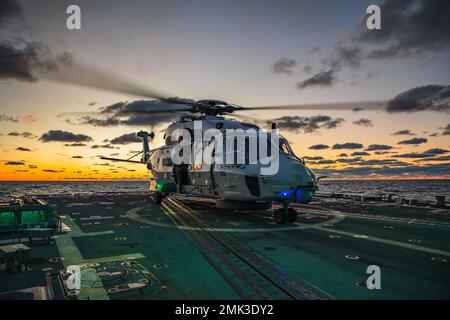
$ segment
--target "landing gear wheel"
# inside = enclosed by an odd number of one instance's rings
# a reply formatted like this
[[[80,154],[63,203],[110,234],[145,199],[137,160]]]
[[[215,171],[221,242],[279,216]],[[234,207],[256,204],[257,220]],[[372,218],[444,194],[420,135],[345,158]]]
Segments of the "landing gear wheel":
[[[292,223],[296,222],[297,218],[297,214],[296,210],[292,208],[288,208],[286,217],[287,221]]]
[[[151,196],[152,200],[155,204],[161,204],[163,197],[162,193],[158,192],[154,191],[156,192],[153,192]]]
[[[274,219],[277,224],[281,224],[285,223],[286,218],[286,214],[284,209],[283,208],[279,208],[274,211]]]

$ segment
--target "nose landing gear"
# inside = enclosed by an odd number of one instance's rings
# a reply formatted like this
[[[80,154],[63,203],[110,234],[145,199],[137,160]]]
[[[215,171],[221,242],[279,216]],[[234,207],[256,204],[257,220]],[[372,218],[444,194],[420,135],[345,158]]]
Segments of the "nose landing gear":
[[[288,207],[288,203],[287,202],[283,202],[283,208],[276,209],[274,212],[274,219],[277,224],[282,224],[286,222],[294,223],[297,219],[297,213],[295,209]]]

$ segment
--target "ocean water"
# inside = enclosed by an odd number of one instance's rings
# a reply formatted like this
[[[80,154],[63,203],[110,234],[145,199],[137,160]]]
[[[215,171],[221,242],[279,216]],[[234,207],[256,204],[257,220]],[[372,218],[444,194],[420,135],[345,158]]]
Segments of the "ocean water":
[[[436,195],[445,195],[448,202],[450,199],[450,180],[375,180],[329,181],[323,180],[319,186],[319,192],[327,194],[332,193],[336,193],[352,195],[387,195],[391,194],[409,198],[417,199],[421,201],[434,201]],[[108,181],[56,182],[34,182],[17,182],[0,182],[0,199],[7,199],[13,196],[20,195],[39,196],[37,195],[81,194],[122,193],[145,192],[148,188],[148,181]]]
[[[341,180],[325,181],[320,182],[320,192],[327,193],[335,193],[353,195],[395,195],[411,199],[416,199],[420,201],[434,201],[436,195],[446,195],[446,202],[450,201],[450,180],[355,180],[349,181]]]

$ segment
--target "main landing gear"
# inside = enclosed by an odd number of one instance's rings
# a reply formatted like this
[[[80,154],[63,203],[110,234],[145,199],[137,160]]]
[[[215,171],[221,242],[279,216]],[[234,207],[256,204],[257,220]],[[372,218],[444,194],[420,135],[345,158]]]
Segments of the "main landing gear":
[[[297,213],[295,209],[288,207],[288,203],[287,202],[283,202],[283,208],[276,209],[274,212],[274,219],[277,224],[282,224],[286,222],[294,223],[297,219]]]

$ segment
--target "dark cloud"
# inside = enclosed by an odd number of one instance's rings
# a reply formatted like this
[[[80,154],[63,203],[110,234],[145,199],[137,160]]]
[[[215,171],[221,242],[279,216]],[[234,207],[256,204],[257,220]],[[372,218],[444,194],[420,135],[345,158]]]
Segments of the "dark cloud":
[[[425,138],[411,138],[413,139],[405,140],[398,142],[398,144],[411,145],[416,145],[426,143],[428,140]]]
[[[308,148],[308,149],[317,150],[321,150],[328,149],[329,147],[328,145],[322,144],[316,144],[318,145],[313,145]]]
[[[18,147],[14,150],[21,151],[29,152],[32,150],[27,148],[22,147]]]
[[[136,133],[128,133],[130,134],[125,134],[115,138],[110,141],[112,145],[113,144],[128,144],[133,143],[142,142],[142,139],[137,136]]]
[[[315,162],[315,164],[321,165],[334,164],[337,162],[335,160],[331,160],[327,159],[328,160],[320,160]]]
[[[58,171],[57,170],[49,169],[44,169],[41,171],[51,173],[57,173]]]
[[[304,159],[316,161],[318,160],[322,160],[325,158],[318,156],[311,157],[309,156],[305,156]]]
[[[81,159],[84,157],[82,156],[72,156],[72,159]]]
[[[366,148],[366,151],[385,150],[389,150],[393,149],[393,147],[388,145],[374,144],[370,145]]]
[[[332,69],[327,71],[322,71],[309,78],[298,83],[297,86],[300,89],[304,89],[308,87],[331,87],[334,83],[336,80],[335,70]]]
[[[3,36],[0,42],[0,80],[4,79],[7,80],[11,79],[31,82],[37,80],[39,76],[54,72],[58,70],[63,66],[69,66],[72,62],[72,55],[66,52],[59,53],[55,54],[48,45],[42,42],[26,40],[21,34],[29,34],[29,28],[23,19],[23,11],[18,1],[10,0],[2,0],[0,3],[0,29],[6,29],[7,26],[12,30],[2,30]],[[20,24],[19,28],[9,20],[15,17]]]
[[[92,138],[86,135],[80,134],[75,134],[70,132],[59,130],[50,130],[39,138],[42,142],[50,142],[54,141],[59,142],[85,142],[92,141]]]
[[[0,3],[0,28],[3,26],[8,19],[17,18],[21,19],[23,16],[23,12],[21,7],[16,0],[2,0]]]
[[[25,165],[25,163],[21,161],[9,161],[5,162],[5,165],[12,165],[16,166]]]
[[[449,17],[450,7],[450,2],[446,0],[385,0],[380,4],[382,15],[382,30],[369,30],[366,26],[366,14],[362,18],[352,31],[337,42],[328,56],[322,60],[322,69],[333,71],[333,78],[346,67],[356,69],[360,68],[366,61],[375,60],[393,60],[444,53],[450,51],[450,21]],[[335,81],[329,81],[327,86],[333,85]]]
[[[37,136],[29,132],[11,132],[7,134],[9,135],[7,136],[20,136],[26,138],[32,139],[37,138]]]
[[[99,109],[103,117],[95,117],[87,115],[76,118],[74,122],[70,119],[66,119],[66,122],[76,125],[86,125],[102,127],[112,127],[121,125],[126,126],[141,126],[156,125],[173,121],[179,116],[179,112],[173,112],[178,111],[188,110],[192,107],[172,103],[162,102],[158,100],[139,100],[128,103],[126,102],[119,102]],[[195,100],[174,98],[182,102],[192,103]]]
[[[286,129],[291,130],[297,132],[302,131],[306,133],[310,133],[320,129],[333,129],[337,127],[342,124],[345,120],[341,118],[332,118],[328,116],[320,115],[316,116],[307,117],[295,116],[285,116],[272,120],[277,123],[277,127],[281,129]]]
[[[295,60],[282,57],[276,62],[274,64],[272,68],[272,71],[277,74],[291,74],[293,73],[292,69],[298,64]]]
[[[362,44],[367,44],[371,46],[365,56],[370,59],[398,59],[424,55],[429,53],[434,54],[439,52],[448,51],[450,48],[450,22],[449,18],[450,6],[450,2],[446,0],[418,0],[414,1],[404,0],[385,0],[380,6],[382,14],[382,28],[381,32],[374,32],[366,27],[364,18],[359,27],[359,31],[353,40],[357,43]]]
[[[374,154],[377,155],[381,155],[393,153],[395,152],[383,151],[375,151]]]
[[[414,162],[420,162],[437,161],[450,161],[450,155],[446,155],[448,156],[431,157],[428,158],[428,157],[420,159],[414,160]]]
[[[88,125],[104,127],[110,127],[119,125],[121,122],[119,119],[113,118],[100,119],[89,116],[85,115],[87,116],[83,116],[78,119],[78,125]]]
[[[409,153],[394,155],[391,157],[396,158],[430,158],[435,157],[435,156],[444,154],[449,152],[449,151],[444,149],[438,148],[433,148],[420,153]]]
[[[52,51],[49,46],[41,42],[27,42],[24,40],[16,40],[14,41],[5,41],[0,43],[0,79],[15,79],[15,80],[32,82],[37,80],[40,75],[46,74],[59,70],[61,66],[66,66],[71,64],[72,60],[72,56],[66,52],[56,55]]]
[[[374,126],[373,125],[373,122],[369,119],[361,118],[361,119],[354,121],[353,120],[353,124],[361,126],[370,127]]]
[[[444,154],[449,152],[449,150],[447,150],[439,148],[435,148],[422,152],[425,154],[439,155]]]
[[[371,154],[367,152],[354,152],[350,154],[352,155],[350,156],[367,156]]]
[[[118,102],[111,105],[103,107],[100,108],[102,114],[103,113],[108,114],[117,113],[122,110],[123,107],[128,103],[124,102]]]
[[[91,148],[94,149],[114,149],[114,146],[110,144],[104,144],[102,145],[92,145]]]
[[[350,143],[338,144],[334,144],[332,148],[333,149],[337,150],[344,149],[359,149],[363,148],[363,145],[359,143],[349,142]]]
[[[416,135],[409,130],[399,130],[401,131],[397,131],[393,133],[391,134],[393,135]]]
[[[331,55],[334,65],[355,67],[359,67],[364,60],[371,60],[400,59],[448,51],[450,47],[450,23],[448,17],[450,10],[450,3],[446,0],[418,0],[414,1],[404,0],[385,0],[380,5],[382,16],[382,31],[369,30],[366,26],[366,17],[364,17],[351,34],[337,42]]]
[[[8,116],[4,115],[0,115],[0,122],[12,122],[16,123],[19,122],[19,117]],[[0,73],[2,72],[1,69],[1,64],[0,67]]]
[[[345,39],[341,39],[336,43],[334,47],[334,51],[331,57],[324,61],[329,63],[335,70],[339,70],[341,67],[345,66],[356,67],[360,67],[362,58],[363,58],[363,53],[361,48],[357,46],[348,46]]]
[[[350,164],[354,164],[359,162],[364,160],[362,158],[362,157],[357,157],[353,158],[338,158],[336,161],[340,163]]]
[[[83,143],[79,143],[75,142],[77,143],[64,144],[64,146],[73,147],[78,147],[87,146],[87,145]]]
[[[450,86],[434,85],[425,86],[413,88],[399,94],[395,97],[387,102],[387,112],[412,112],[428,110],[431,111],[441,111],[450,112]]]
[[[369,166],[381,166],[385,165],[394,166],[401,166],[408,165],[407,163],[403,162],[393,159],[385,159],[377,160],[379,159],[364,160],[362,157],[358,156],[360,157],[350,158],[340,158],[336,160],[337,162],[342,163],[348,165]]]
[[[436,132],[436,133],[429,134],[429,137],[435,137],[439,136],[439,133]]]
[[[450,135],[450,124],[448,124],[444,129],[444,133],[443,131],[442,135]]]
[[[385,159],[379,160],[374,159],[370,160],[362,161],[357,162],[358,165],[365,166],[378,166],[382,165],[395,166],[404,166],[408,165],[407,163],[391,159]]]
[[[348,154],[344,153],[342,153],[337,156],[341,157],[348,157]]]

